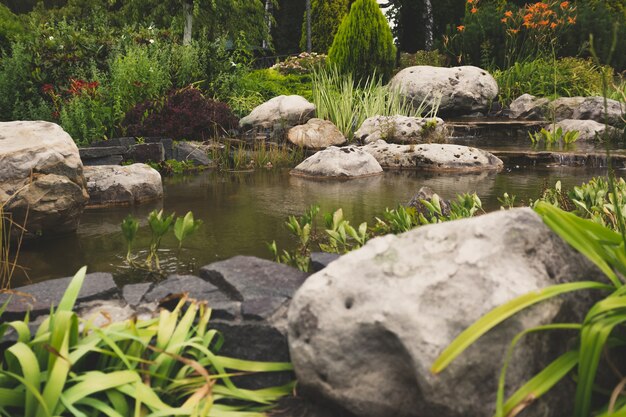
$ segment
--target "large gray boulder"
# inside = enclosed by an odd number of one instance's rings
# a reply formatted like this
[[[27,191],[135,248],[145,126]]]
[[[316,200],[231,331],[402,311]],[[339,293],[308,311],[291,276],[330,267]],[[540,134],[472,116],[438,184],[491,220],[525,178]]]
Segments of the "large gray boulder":
[[[240,127],[245,128],[272,128],[276,125],[293,126],[305,123],[311,118],[315,116],[316,106],[303,97],[296,95],[282,96],[275,97],[253,109],[251,113],[240,120]]]
[[[90,208],[137,204],[160,199],[163,195],[163,189],[161,177],[158,171],[145,164],[134,164],[125,166],[109,165],[85,167],[85,175],[90,198],[88,205]]]
[[[335,179],[346,179],[377,175],[382,173],[383,169],[373,156],[361,149],[355,146],[348,146],[340,148],[332,146],[324,150],[318,152],[311,156],[294,168],[291,172],[292,175],[305,177]]]
[[[608,121],[608,124],[614,126],[623,126],[625,123],[626,111],[626,104],[621,103],[617,100],[607,99],[607,106],[605,110],[605,99],[599,96],[593,97],[562,97],[552,101],[545,98],[538,98],[528,94],[524,94],[511,103],[509,117],[517,119],[550,120],[554,117],[558,121],[567,119],[586,120],[592,120],[601,123]]]
[[[446,133],[445,122],[439,118],[422,118],[397,115],[395,116],[376,116],[366,119],[359,129],[355,133],[355,138],[366,144],[372,143],[381,140],[391,143],[410,144],[430,142],[440,142],[445,139]]]
[[[404,96],[412,101],[414,106],[419,106],[422,102],[431,103],[435,97],[441,96],[441,103],[439,109],[442,114],[455,115],[462,115],[480,112],[484,113],[488,111],[492,101],[496,99],[499,90],[497,82],[487,71],[477,67],[467,66],[448,68],[425,66],[415,66],[403,69],[390,80],[390,87],[400,89]]]
[[[343,406],[358,417],[488,417],[494,414],[497,383],[505,352],[512,338],[520,331],[535,326],[580,319],[571,312],[584,312],[581,299],[571,297],[544,303],[510,318],[480,339],[438,376],[429,372],[433,362],[456,336],[490,310],[521,295],[559,283],[598,279],[600,272],[551,231],[533,211],[527,208],[498,212],[470,219],[423,227],[398,236],[391,235],[371,240],[362,248],[343,256],[309,278],[294,296],[288,314],[290,351],[300,388]],[[507,376],[509,394],[536,373],[566,347],[562,335],[543,334],[523,339],[516,349]],[[523,412],[526,417],[571,415],[571,390],[564,394],[539,399]],[[566,384],[561,389],[572,388]]]
[[[77,147],[71,137],[59,126],[53,123],[37,121],[0,122],[0,202],[6,212],[11,213],[15,222],[26,227],[26,237],[47,236],[75,231],[78,227],[80,216],[88,199],[82,164]]]
[[[459,172],[496,171],[502,169],[504,163],[492,154],[476,148],[459,145],[445,144],[428,144],[408,145],[388,144],[382,140],[378,141],[362,147],[364,151],[372,155],[383,168],[394,169],[411,169],[429,171]]]
[[[315,118],[311,118],[306,124],[293,127],[288,131],[287,136],[288,140],[296,146],[312,149],[324,149],[331,146],[340,146],[346,143],[346,139],[342,133],[332,122],[326,120]]]
[[[553,131],[556,125],[556,129],[561,128],[564,133],[566,132],[575,131],[579,133],[577,141],[585,141],[602,140],[605,136],[610,139],[618,137],[621,133],[619,129],[611,126],[591,120],[585,120],[565,119],[549,125],[545,127],[549,131]]]

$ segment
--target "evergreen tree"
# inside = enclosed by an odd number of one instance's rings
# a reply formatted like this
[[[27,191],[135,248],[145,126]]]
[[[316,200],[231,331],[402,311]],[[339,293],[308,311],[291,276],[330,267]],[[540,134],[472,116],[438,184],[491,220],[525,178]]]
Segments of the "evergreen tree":
[[[327,53],[332,43],[337,30],[343,19],[349,13],[351,0],[312,0],[311,7],[311,13],[312,51],[322,53]],[[301,50],[306,50],[307,35],[306,20],[306,12],[305,12],[300,43]]]
[[[396,49],[394,45],[392,33],[387,20],[375,0],[356,0],[352,6],[349,14],[340,25],[329,52],[329,63],[336,65],[342,72],[352,73],[357,80],[363,80],[375,73],[385,79],[390,77],[394,67]]]

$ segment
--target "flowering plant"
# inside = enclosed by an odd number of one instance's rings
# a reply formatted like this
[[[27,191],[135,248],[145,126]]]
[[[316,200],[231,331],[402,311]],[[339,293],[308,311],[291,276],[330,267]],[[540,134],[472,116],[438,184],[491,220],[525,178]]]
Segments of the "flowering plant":
[[[290,56],[282,62],[275,64],[272,68],[285,75],[296,73],[297,74],[309,74],[315,67],[322,66],[326,61],[327,56],[324,54],[319,54],[314,52],[310,53],[304,52],[296,56]]]

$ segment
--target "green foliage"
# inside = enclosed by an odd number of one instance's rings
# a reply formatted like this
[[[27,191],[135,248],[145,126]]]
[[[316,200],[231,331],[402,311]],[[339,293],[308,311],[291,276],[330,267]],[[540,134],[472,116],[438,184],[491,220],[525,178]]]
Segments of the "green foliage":
[[[245,144],[240,141],[234,141],[226,140],[224,144],[217,144],[211,148],[210,154],[211,160],[216,162],[219,169],[226,170],[236,170],[262,168],[268,169],[273,168],[291,168],[303,161],[305,157],[303,148],[298,147],[294,147],[283,144],[267,143],[263,140],[255,142],[252,148],[247,148]]]
[[[323,54],[302,52],[297,56],[292,56],[288,57],[283,61],[272,66],[272,69],[276,70],[285,75],[290,74],[309,74],[315,70],[323,67],[326,63],[327,56]]]
[[[203,223],[201,220],[195,220],[192,212],[190,211],[183,217],[178,217],[174,225],[174,232],[175,236],[179,243],[179,251],[182,247],[183,241],[189,236],[197,231],[198,229]]]
[[[353,74],[357,81],[369,79],[377,74],[387,80],[391,75],[394,67],[396,49],[393,43],[393,37],[388,23],[375,0],[356,0],[352,6],[350,12],[341,24],[329,52],[329,62],[338,67],[341,72]]]
[[[132,247],[136,239],[137,233],[139,229],[139,223],[132,215],[128,215],[121,224],[121,227],[124,239],[127,244],[127,256],[126,258],[129,263],[131,262]]]
[[[0,120],[7,121],[12,119],[14,108],[26,101],[27,96],[37,92],[32,90],[35,88],[30,77],[32,56],[25,45],[21,43],[14,44],[10,56],[7,52],[3,52],[2,60],[0,60]]]
[[[350,10],[350,0],[312,0],[311,5],[311,35],[312,51],[320,53],[327,53],[332,44],[338,29],[344,18]],[[307,50],[307,16],[305,10],[304,21],[302,27],[302,34],[300,42],[300,47],[302,51]]]
[[[39,326],[35,334],[31,334],[28,320],[0,323],[0,339],[9,328],[16,331],[19,340],[8,344],[0,360],[0,405],[3,415],[31,417],[50,416],[102,415],[123,417],[167,415],[221,417],[257,417],[282,396],[288,394],[292,386],[269,388],[255,391],[237,388],[229,378],[233,373],[288,371],[292,369],[291,364],[254,362],[225,357],[217,354],[223,343],[222,335],[209,327],[211,309],[202,303],[189,300],[185,295],[172,311],[162,309],[158,317],[145,320],[134,319],[99,327],[90,319],[81,319],[72,311],[85,277],[86,268],[82,268],[72,280],[58,306]]]
[[[0,50],[6,50],[10,47],[10,42],[15,40],[15,38],[21,35],[25,32],[24,26],[18,17],[14,14],[4,5],[0,3]]]
[[[445,56],[441,54],[438,50],[428,51],[420,50],[412,54],[408,53],[401,53],[400,60],[399,69],[401,69],[413,66],[424,66],[422,65],[430,66],[441,67],[445,66]]]
[[[549,130],[542,128],[539,132],[533,133],[529,133],[529,137],[533,146],[534,147],[542,143],[545,145],[546,149],[550,149],[552,146],[560,144],[564,146],[574,143],[580,135],[580,132],[573,130],[564,132],[561,126],[553,126],[553,130]]]
[[[291,252],[284,250],[280,254],[275,241],[268,245],[269,250],[273,255],[276,262],[293,266],[304,272],[308,272],[310,268],[310,262],[312,238],[311,234],[315,229],[315,219],[319,211],[319,206],[312,205],[304,215],[298,218],[294,216],[290,216],[285,224],[297,240],[296,248]]]
[[[498,83],[500,90],[499,98],[501,103],[508,104],[521,95],[526,93],[540,97],[554,97],[554,95],[567,97],[600,95],[602,91],[602,73],[604,69],[597,66],[592,61],[576,58],[562,58],[555,61],[543,59],[516,63],[508,69],[503,71],[499,70],[495,71],[493,75]]]
[[[320,249],[325,252],[343,254],[362,247],[367,241],[369,237],[368,226],[366,222],[361,223],[356,229],[350,225],[349,221],[344,218],[343,211],[341,207],[332,214],[328,213],[324,216],[326,228],[326,233],[328,236],[328,243],[319,243]]]
[[[348,140],[352,140],[354,133],[367,118],[379,115],[384,116],[404,115],[416,117],[421,117],[426,109],[426,100],[417,108],[403,98],[400,91],[383,86],[381,79],[374,74],[357,86],[352,75],[342,75],[335,66],[328,69],[323,68],[313,72],[313,94],[312,101],[316,106],[317,117],[331,121],[335,124]],[[437,112],[437,105],[429,111],[428,117],[435,117]]]
[[[98,92],[91,94],[83,92],[71,98],[68,102],[64,104],[60,112],[59,121],[64,130],[69,134],[79,146],[84,146],[96,141],[106,138],[109,134],[114,122],[114,117],[112,113],[112,108],[105,103]]]

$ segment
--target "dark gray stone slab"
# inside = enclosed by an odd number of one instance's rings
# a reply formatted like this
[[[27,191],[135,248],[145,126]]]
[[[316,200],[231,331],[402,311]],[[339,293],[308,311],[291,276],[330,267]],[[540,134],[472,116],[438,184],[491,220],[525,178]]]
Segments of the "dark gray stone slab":
[[[89,146],[94,147],[103,147],[120,146],[126,148],[128,148],[136,144],[136,139],[133,137],[119,137],[117,138],[113,138],[103,141],[94,142]]]
[[[208,156],[206,152],[196,146],[187,142],[179,142],[174,150],[174,159],[181,161],[189,161],[195,164],[195,165],[204,166],[210,165],[212,162]]]
[[[245,256],[237,256],[230,259],[213,263],[200,269],[200,276],[217,287],[232,299],[240,301],[270,297],[287,298],[289,300],[306,279],[308,274],[291,267],[255,257]]]
[[[159,302],[170,296],[186,293],[192,298],[201,301],[206,301],[208,305],[213,311],[212,316],[216,318],[221,318],[229,320],[234,318],[240,316],[240,303],[232,300],[226,295],[219,291],[219,289],[212,284],[196,276],[190,275],[171,275],[164,281],[154,285],[142,298],[142,302],[148,303],[155,302]]]
[[[3,320],[13,320],[22,318],[29,311],[32,318],[40,315],[49,313],[51,306],[56,306],[63,296],[72,278],[68,277],[38,283],[14,289],[15,294],[0,294],[0,305],[5,303],[10,297],[10,301],[2,317]],[[108,299],[120,297],[120,292],[110,273],[92,273],[87,275],[78,297],[77,304],[98,299]]]
[[[121,165],[124,159],[122,155],[114,155],[112,156],[93,159],[83,159],[83,166],[92,166],[115,165]]]
[[[161,137],[145,137],[143,139],[144,143],[160,143],[163,145],[165,158],[167,160],[174,159],[174,150],[173,141],[171,138]]]
[[[138,284],[133,284],[125,285],[122,290],[122,295],[125,301],[131,306],[136,306],[140,304],[144,296],[151,288],[155,284],[151,283],[140,283]]]
[[[311,255],[311,267],[313,272],[318,272],[326,267],[332,262],[341,257],[339,254],[332,253],[318,252],[313,252]]]
[[[85,160],[103,158],[114,156],[121,156],[126,152],[127,148],[120,146],[113,146],[109,147],[93,147],[79,148],[79,152],[81,160]]]
[[[165,155],[164,148],[162,143],[145,143],[132,146],[125,154],[125,159],[129,159],[135,162],[143,163],[150,162],[161,162],[165,159]]]
[[[288,302],[288,298],[278,297],[263,297],[265,298],[247,299],[242,302],[242,314],[244,320],[255,320],[260,321],[267,320],[284,304]]]

